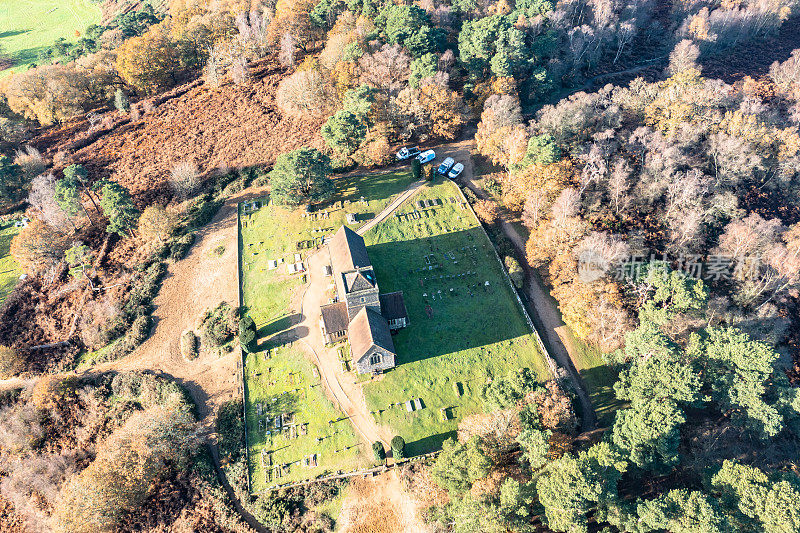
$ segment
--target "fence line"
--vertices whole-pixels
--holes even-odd
[[[429,453],[404,459],[394,462],[391,466],[385,464],[374,467],[333,474],[312,479],[277,485],[260,491],[254,494],[260,495],[269,494],[277,490],[320,483],[353,477],[386,472],[397,467],[408,463],[424,461],[430,458],[435,457],[441,452],[435,451]]]
[[[244,439],[245,459],[247,467],[247,485],[248,493],[252,493],[252,485],[250,471],[248,429],[246,411],[246,382],[245,378],[246,366],[245,352],[239,345],[240,363],[240,381],[242,404],[242,410],[244,433]],[[237,294],[238,304],[240,308],[243,306],[242,271],[242,245],[243,243],[241,231],[241,203],[237,203],[236,207],[237,212]]]

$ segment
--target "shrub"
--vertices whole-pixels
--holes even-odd
[[[35,177],[44,172],[46,168],[46,164],[39,150],[29,145],[23,150],[17,150],[15,154],[14,162],[21,170],[27,181],[31,180]]]
[[[129,100],[121,88],[118,88],[115,93],[114,104],[115,108],[121,113],[128,113],[130,109],[130,105]]]
[[[220,347],[227,343],[232,337],[238,326],[235,311],[229,304],[222,302],[216,308],[207,310],[201,318],[200,323],[202,342],[212,347]]]
[[[183,332],[180,338],[180,346],[181,354],[186,358],[192,360],[196,359],[198,357],[197,342],[197,338],[194,332],[189,330]]]
[[[386,454],[382,443],[378,441],[375,441],[372,446],[373,451],[376,461],[384,461],[386,457]]]
[[[141,236],[150,241],[167,238],[174,230],[174,222],[163,206],[157,205],[151,205],[144,209],[138,221],[138,229]]]
[[[24,361],[17,350],[9,347],[0,346],[0,378],[7,379],[16,375],[24,369]]]
[[[192,207],[189,214],[190,226],[199,227],[209,224],[223,204],[221,201],[213,199],[210,194],[205,194]]]
[[[395,460],[403,459],[405,456],[405,441],[400,435],[393,437],[391,441],[392,453]]]
[[[420,161],[418,159],[414,158],[412,161],[412,176],[414,180],[419,180],[421,176],[422,169]]]
[[[185,199],[191,196],[198,188],[200,184],[198,167],[190,161],[182,161],[172,168],[169,182],[175,194],[181,199]]]
[[[499,208],[495,202],[488,200],[479,200],[474,205],[475,212],[479,219],[486,224],[492,224],[499,218]]]
[[[517,289],[522,289],[524,282],[524,272],[518,260],[511,256],[506,256],[504,261],[510,278],[512,282]]]
[[[242,349],[249,353],[253,350],[253,345],[256,338],[256,326],[254,320],[248,315],[244,315],[239,322],[239,339]]]
[[[219,435],[219,449],[222,460],[226,462],[232,462],[237,460],[243,453],[244,440],[244,424],[242,414],[242,403],[238,400],[232,400],[221,405],[219,411],[217,419],[217,431]]]
[[[477,196],[475,194],[470,188],[466,187],[465,186],[462,190],[462,191],[465,197],[470,204],[475,204],[478,200]]]
[[[185,258],[194,241],[194,233],[188,233],[172,241],[169,248],[169,258],[173,261],[177,261]]]

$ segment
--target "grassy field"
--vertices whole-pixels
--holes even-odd
[[[461,208],[457,187],[448,181],[437,181],[398,209],[399,216],[391,217],[368,232],[365,237],[382,293],[403,290],[411,324],[393,338],[398,354],[397,367],[378,379],[364,385],[366,400],[378,423],[390,426],[407,441],[407,455],[416,455],[434,450],[457,429],[458,422],[465,416],[482,410],[480,392],[489,379],[506,375],[512,368],[529,367],[543,380],[550,378],[549,371],[510,287],[504,278],[491,246],[471,212]],[[408,216],[420,200],[437,198],[444,202],[416,219]],[[416,397],[421,399],[424,408],[409,413],[403,403]]]
[[[349,226],[355,228],[372,218],[390,202],[392,197],[401,192],[413,181],[409,170],[404,169],[389,172],[339,178],[335,181],[338,193],[331,206],[310,214],[305,213],[303,209],[290,210],[261,201],[261,209],[245,211],[244,206],[240,205],[240,233],[242,256],[242,278],[243,299],[258,327],[260,336],[265,337],[282,329],[289,314],[289,305],[293,291],[301,286],[301,276],[287,274],[286,265],[294,262],[294,253],[300,253],[304,261],[306,256],[305,250],[298,249],[297,242],[315,240],[318,244],[323,236],[331,234],[345,223],[345,213],[357,213],[359,222]],[[270,260],[279,261],[278,268],[269,271],[268,264]]]
[[[15,227],[13,221],[0,226],[0,302],[1,304],[17,283],[22,272],[17,263],[10,254],[10,247],[12,239],[20,230]]]
[[[575,364],[579,373],[584,381],[589,392],[591,402],[596,412],[599,427],[610,427],[613,423],[616,411],[625,406],[625,402],[617,399],[614,392],[613,387],[618,378],[616,372],[606,364],[602,357],[602,352],[599,348],[577,338],[571,330],[567,328],[575,351]]]
[[[300,348],[286,345],[268,349],[269,357],[260,353],[249,354],[246,359],[246,411],[252,491],[258,492],[273,484],[297,481],[341,470],[351,470],[371,463],[372,450],[366,450],[350,423],[325,396],[318,372],[305,358]],[[273,419],[285,412],[294,413],[293,429],[277,430]],[[316,453],[317,467],[304,466],[304,457]],[[275,477],[275,465],[287,465],[289,470],[280,478]],[[263,409],[259,417],[259,403]]]
[[[242,254],[242,279],[243,301],[258,326],[262,352],[246,356],[245,394],[252,489],[257,492],[277,483],[285,483],[313,477],[336,470],[350,470],[372,462],[372,450],[364,450],[352,426],[333,403],[325,397],[316,368],[305,359],[299,346],[279,345],[274,335],[292,325],[290,305],[293,294],[302,285],[301,276],[287,274],[286,265],[294,262],[294,253],[300,253],[304,262],[308,248],[298,249],[297,242],[315,241],[314,245],[344,224],[346,213],[357,213],[360,219],[354,228],[372,218],[412,182],[410,171],[405,169],[336,179],[337,195],[330,205],[308,215],[303,209],[289,210],[261,200],[257,209],[240,205],[239,237]],[[275,431],[274,425],[268,429],[264,424],[284,412],[293,412],[296,428],[308,423],[305,436]],[[290,464],[286,476],[270,479],[266,471],[275,471],[262,463],[262,450],[267,450],[272,465]],[[317,467],[303,466],[303,459],[310,454],[317,454]],[[277,268],[269,270],[269,260],[282,261]],[[264,357],[263,350],[270,350],[269,358]],[[261,404],[262,415],[257,414]]]
[[[87,0],[5,0],[0,2],[0,47],[14,59],[14,67],[0,72],[0,77],[7,75],[14,71],[22,70],[30,64],[36,62],[38,53],[59,38],[75,41],[89,25],[99,23],[101,19],[100,4]]]

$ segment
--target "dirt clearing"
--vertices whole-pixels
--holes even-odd
[[[403,490],[396,469],[368,479],[355,478],[348,486],[338,521],[339,530],[343,533],[424,533],[430,530],[419,518],[416,503],[411,496]]]

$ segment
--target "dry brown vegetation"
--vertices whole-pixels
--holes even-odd
[[[59,161],[59,167],[78,162],[85,165],[93,177],[108,176],[131,190],[133,195],[153,195],[155,190],[165,195],[169,174],[177,163],[187,160],[195,164],[206,177],[215,171],[256,166],[271,166],[278,154],[303,146],[321,148],[323,144],[319,131],[321,122],[300,120],[283,116],[277,109],[275,94],[278,85],[288,72],[269,59],[251,68],[251,80],[242,84],[227,84],[218,89],[197,85],[184,94],[160,104],[140,119],[123,125],[100,137],[94,142]],[[32,142],[50,158],[58,154],[77,132],[89,126],[85,120],[44,132]]]
[[[54,375],[42,379],[0,408],[0,462],[4,475],[0,480],[0,528],[4,531],[67,531],[71,532],[132,531],[247,531],[231,514],[207,462],[205,474],[197,470],[198,464],[208,460],[197,456],[197,426],[180,389],[168,380],[139,373],[81,375]]]

